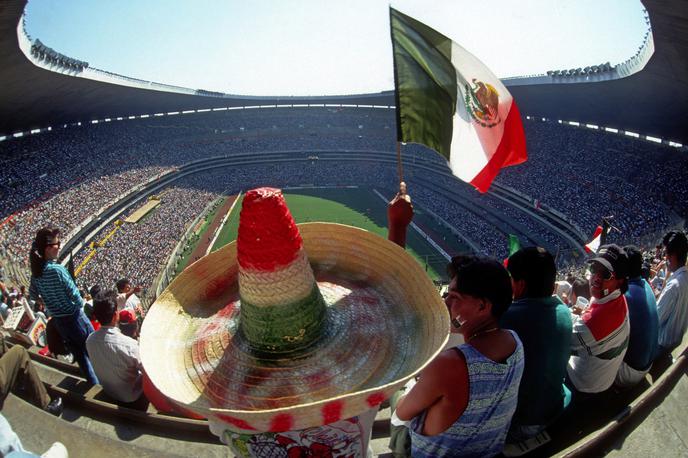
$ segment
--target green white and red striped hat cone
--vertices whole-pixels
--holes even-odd
[[[238,240],[202,258],[182,272],[158,298],[149,311],[141,330],[140,346],[141,360],[152,383],[176,405],[226,424],[228,428],[241,433],[299,430],[350,418],[382,403],[434,358],[448,340],[449,317],[441,298],[418,262],[397,245],[377,235],[354,227],[328,223],[295,224],[280,190],[260,187],[245,194],[240,219]]]
[[[244,197],[237,240],[239,272],[239,289],[241,301],[240,329],[252,348],[266,356],[285,357],[305,350],[320,338],[326,316],[326,305],[315,280],[299,231],[280,191],[273,188],[260,188],[248,192]]]

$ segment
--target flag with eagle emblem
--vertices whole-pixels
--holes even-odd
[[[527,160],[526,143],[520,113],[511,95],[499,79],[477,58],[445,36],[416,20],[390,7],[391,34],[393,47],[398,141],[423,144],[444,156],[455,176],[471,184],[481,192],[486,192],[501,168],[522,163]]]

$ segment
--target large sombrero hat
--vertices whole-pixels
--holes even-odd
[[[450,324],[447,310],[420,264],[397,245],[364,230],[338,224],[310,223],[296,226],[279,189],[263,188],[246,192],[241,213],[238,240],[200,259],[177,277],[153,304],[142,327],[140,352],[144,367],[153,384],[175,403],[207,417],[227,423],[231,430],[250,433],[304,429],[355,416],[383,402],[435,357],[447,341]]]

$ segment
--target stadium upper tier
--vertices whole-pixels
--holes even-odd
[[[89,69],[87,63],[57,55],[50,62],[61,62],[62,72],[49,70],[50,65],[36,66],[31,59],[31,43],[23,31],[22,19],[27,0],[7,0],[0,4],[0,96],[0,136],[66,124],[137,115],[237,106],[288,104],[335,104],[394,105],[393,91],[370,94],[312,97],[263,97],[235,96],[155,84]],[[685,127],[688,116],[688,48],[684,32],[688,18],[688,2],[670,2],[659,0],[643,0],[650,18],[655,52],[641,71],[624,78],[591,83],[542,83],[543,78],[521,79],[507,83],[523,113],[532,116],[575,121],[610,127],[688,144],[688,131]]]

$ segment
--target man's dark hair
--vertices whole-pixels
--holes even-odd
[[[572,284],[572,292],[578,297],[583,297],[589,300],[591,295],[590,290],[589,281],[586,279],[581,277],[577,277]]]
[[[628,245],[623,246],[628,258],[628,278],[636,278],[641,276],[642,269],[643,265],[643,259],[642,254],[640,250],[637,246],[633,245]]]
[[[676,255],[680,265],[685,265],[688,254],[688,239],[683,231],[670,231],[663,237],[663,244],[666,249],[667,254]]]
[[[94,300],[93,307],[93,314],[100,324],[105,326],[111,323],[117,311],[117,292],[113,290],[106,290],[98,295]]]
[[[539,298],[551,296],[553,292],[556,278],[556,267],[553,256],[545,249],[541,247],[527,247],[521,249],[509,257],[507,265],[508,270],[514,280],[518,281],[525,280],[525,296]]]
[[[451,262],[446,266],[446,271],[450,279],[454,278],[456,275],[457,269],[462,265],[470,261],[476,257],[474,255],[466,254],[459,254],[452,257]]]
[[[641,277],[649,282],[650,281],[651,271],[651,264],[647,262],[643,262],[643,264],[641,270]]]
[[[494,259],[471,256],[472,257],[463,257],[461,262],[454,265],[456,282],[456,288],[459,293],[489,300],[492,305],[491,312],[494,318],[499,319],[512,302],[512,290],[509,275],[503,265]]]
[[[138,324],[136,320],[132,322],[128,323],[119,323],[119,327],[122,333],[122,334],[134,339],[138,336]]]
[[[102,290],[101,286],[97,284],[95,285],[94,285],[90,288],[89,293],[90,294],[92,298],[94,298],[100,294]]]
[[[118,291],[119,292],[123,292],[124,288],[128,285],[130,285],[130,280],[126,278],[122,278],[116,282],[116,287]]]

